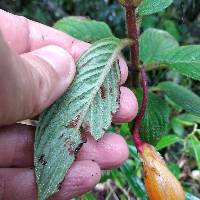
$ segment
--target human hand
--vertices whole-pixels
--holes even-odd
[[[89,46],[89,44],[82,42],[54,29],[26,19],[23,17],[18,17],[0,10],[0,93],[0,132],[0,199],[11,200],[32,200],[36,199],[36,186],[33,165],[33,148],[35,127],[19,124],[15,122],[25,119],[31,118],[37,115],[55,101],[68,88],[74,77],[75,73],[75,62],[79,57]],[[101,169],[110,169],[121,165],[128,157],[128,150],[127,145],[123,138],[115,133],[107,134],[97,142],[91,137],[89,137],[86,144],[84,144],[79,153],[76,160],[67,174],[60,191],[54,195],[51,199],[56,200],[68,199],[82,194],[90,190],[98,183],[101,173]],[[137,102],[135,97],[129,89],[121,86],[120,106],[119,111],[113,116],[113,121],[117,123],[130,121],[134,118],[137,112]],[[121,84],[125,83],[128,73],[127,67],[123,59],[120,59],[121,77]]]

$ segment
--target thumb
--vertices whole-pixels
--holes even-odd
[[[73,59],[70,54],[63,49],[57,46],[51,45],[20,56],[11,50],[3,39],[0,38],[0,60],[2,61],[0,64],[0,125],[10,124],[20,120],[30,118],[38,114],[51,104],[60,96],[61,96],[73,80],[75,73],[75,64]]]

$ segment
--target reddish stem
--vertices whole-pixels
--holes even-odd
[[[133,129],[133,140],[138,151],[138,152],[142,152],[142,147],[144,143],[140,138],[139,131],[140,126],[145,113],[147,104],[148,92],[147,79],[144,66],[143,65],[140,71],[141,76],[141,80],[143,91],[143,98],[140,111],[136,117],[135,119],[135,123]]]
[[[131,61],[132,65],[133,79],[133,86],[137,87],[139,82],[139,50],[138,35],[137,26],[136,13],[136,9],[134,6],[130,5],[125,5],[126,15],[126,21],[128,33],[129,38],[132,39],[133,43],[130,50],[131,52]]]

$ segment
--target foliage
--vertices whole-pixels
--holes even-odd
[[[200,162],[199,148],[200,144],[200,131],[198,127],[200,123],[199,112],[199,82],[194,80],[200,80],[199,45],[189,46],[189,44],[193,44],[199,42],[199,27],[200,21],[198,17],[200,6],[198,0],[174,0],[174,3],[164,12],[160,12],[152,15],[144,16],[140,19],[142,34],[140,38],[140,58],[145,63],[149,79],[150,91],[153,107],[150,106],[143,124],[159,137],[150,139],[160,151],[167,161],[170,169],[181,182],[186,192],[186,199],[190,200],[199,199],[194,196],[200,196],[199,180],[195,173],[199,172]],[[116,37],[125,37],[126,33],[124,30],[124,18],[123,9],[114,1],[85,0],[84,3],[80,0],[55,0],[29,1],[18,0],[15,4],[10,0],[0,1],[0,8],[19,14],[52,26],[56,20],[68,15],[79,15],[106,22]],[[147,199],[145,190],[141,180],[141,165],[135,149],[131,142],[130,131],[128,124],[121,124],[123,125],[111,127],[117,131],[121,131],[129,144],[130,159],[120,168],[105,173],[100,184],[104,185],[108,184],[111,188],[101,190],[97,187],[94,191],[83,196],[83,199],[96,199],[97,196],[106,199],[111,199],[116,196],[120,199],[136,198]],[[88,41],[93,42],[94,38],[89,37]],[[138,13],[146,13],[140,8]],[[147,14],[153,13],[149,10]],[[130,85],[129,81],[126,85]]]

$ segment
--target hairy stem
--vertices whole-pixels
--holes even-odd
[[[139,129],[141,125],[141,123],[145,113],[147,104],[148,92],[147,79],[145,69],[143,65],[140,71],[141,76],[141,80],[143,92],[143,98],[140,111],[139,112],[135,119],[135,124],[133,128],[133,140],[138,151],[138,152],[142,152],[142,147],[144,143],[140,138],[139,133]]]
[[[130,5],[126,5],[125,7],[126,13],[126,21],[128,33],[128,36],[131,40],[132,38],[133,43],[131,47],[130,48],[131,60],[133,76],[133,86],[136,87],[139,85],[139,50],[138,35],[137,26],[136,13],[136,9],[134,6]]]

